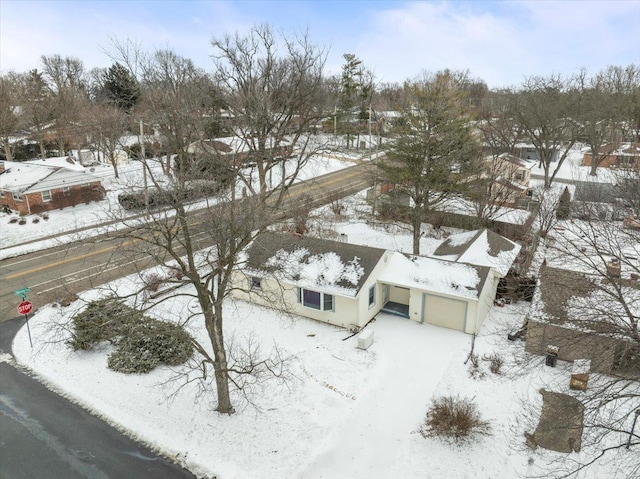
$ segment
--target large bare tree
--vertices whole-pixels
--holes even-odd
[[[60,156],[64,155],[68,147],[73,145],[82,140],[83,132],[79,120],[83,109],[87,107],[88,99],[86,88],[86,76],[83,63],[80,59],[69,57],[64,57],[57,55],[41,56],[43,76],[52,92],[52,115],[55,119],[55,134]]]
[[[320,146],[312,133],[313,127],[323,117],[324,109],[323,101],[324,95],[323,69],[326,55],[324,49],[314,46],[306,34],[289,37],[275,35],[269,26],[254,27],[247,35],[226,36],[212,41],[215,52],[215,79],[223,96],[223,103],[234,117],[233,133],[238,147],[257,169],[258,185],[254,186],[250,174],[241,176],[249,192],[260,196],[262,203],[269,198],[277,204],[282,201],[284,193],[296,178],[300,170]],[[284,161],[293,153],[293,158]],[[278,178],[273,185],[273,177]]]
[[[16,74],[7,74],[0,76],[0,141],[5,156],[8,161],[12,160],[12,154],[10,137],[15,133],[19,126],[21,121],[18,108],[19,108],[20,94],[19,81]]]
[[[208,344],[194,343],[200,357],[197,379],[203,382],[214,376],[218,412],[229,414],[234,412],[230,385],[242,390],[247,384],[243,377],[266,374],[279,376],[281,361],[277,354],[260,358],[253,346],[240,354],[225,336],[223,307],[233,288],[242,286],[232,281],[242,264],[242,253],[260,231],[273,221],[272,213],[311,154],[308,126],[320,114],[316,103],[322,82],[322,57],[305,39],[299,44],[286,43],[283,58],[278,53],[267,27],[254,29],[248,37],[227,37],[216,46],[221,50],[215,76],[218,86],[189,60],[169,51],[159,51],[149,55],[136,54],[144,62],[138,69],[142,75],[140,108],[144,109],[145,121],[160,131],[171,167],[154,168],[152,162],[143,160],[151,191],[149,195],[163,210],[151,209],[147,223],[131,233],[136,239],[134,246],[140,248],[167,271],[177,272],[173,281],[190,287],[179,291],[194,298],[198,306],[184,321],[203,320],[208,336]],[[221,101],[231,110],[236,120],[234,135],[253,156],[259,172],[260,183],[256,188],[245,175],[247,167],[219,148],[193,148],[208,143],[206,133],[211,116],[217,113]],[[269,172],[282,162],[277,148],[286,143],[293,146],[296,157],[291,168],[272,186],[267,181]],[[191,214],[189,204],[200,199],[198,214]],[[243,196],[238,193],[243,182],[253,194]]]
[[[511,93],[510,115],[524,135],[524,139],[530,142],[538,153],[540,167],[544,169],[544,184],[546,188],[550,187],[571,149],[581,135],[581,125],[576,119],[579,115],[583,102],[582,92],[576,82],[576,78],[564,78],[558,75],[553,75],[546,77],[528,77],[519,90]]]

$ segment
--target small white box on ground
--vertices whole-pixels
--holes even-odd
[[[358,335],[358,339],[357,348],[365,350],[369,348],[373,344],[374,336],[373,331],[369,330],[363,330]]]

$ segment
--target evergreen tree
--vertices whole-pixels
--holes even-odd
[[[565,188],[559,200],[556,215],[557,219],[561,220],[568,219],[570,212],[570,194],[567,186]]]
[[[126,112],[130,112],[137,102],[140,96],[140,88],[137,80],[127,69],[118,63],[114,63],[107,71],[104,78],[104,87],[110,102]]]

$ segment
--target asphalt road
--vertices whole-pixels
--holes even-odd
[[[13,336],[24,323],[23,319],[18,318],[0,323],[0,426],[0,479],[116,479],[139,478],[152,479],[195,478],[192,474],[149,449],[135,442],[114,428],[58,395],[50,391],[39,382],[14,365],[8,354]]]
[[[127,238],[126,231],[118,233],[117,237],[112,234],[102,235],[40,251],[0,261],[0,321],[16,315],[16,307],[21,300],[13,292],[28,286],[31,290],[27,297],[36,308],[127,275],[140,271],[153,265],[151,256],[141,251],[132,251],[132,240]],[[298,205],[302,204],[306,207],[315,207],[329,203],[339,198],[349,196],[372,185],[371,166],[365,163],[315,178],[309,182],[299,183],[292,186],[280,214],[280,218],[285,218]],[[198,218],[198,212],[193,212],[194,219],[206,227],[206,217]]]
[[[126,245],[132,241],[121,234],[117,237],[104,235],[38,252],[0,261],[0,479],[77,479],[117,479],[140,478],[151,479],[194,478],[192,474],[134,441],[72,403],[52,392],[15,365],[11,355],[11,342],[16,332],[24,323],[23,318],[14,318],[19,299],[13,292],[28,286],[31,290],[28,295],[35,308],[151,266],[153,260],[147,253],[133,257],[125,253]],[[306,207],[316,207],[353,194],[373,184],[367,164],[332,173],[292,187],[280,215],[283,219],[301,203]]]

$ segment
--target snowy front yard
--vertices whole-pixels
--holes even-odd
[[[89,352],[72,352],[64,343],[66,336],[52,333],[51,325],[67,321],[81,307],[100,293],[88,290],[79,301],[67,307],[44,306],[30,321],[35,346],[31,351],[26,329],[17,334],[13,350],[18,362],[29,368],[51,387],[171,457],[202,477],[228,479],[433,478],[437,479],[549,477],[566,457],[579,463],[594,452],[586,448],[569,456],[540,449],[532,451],[525,446],[524,432],[534,431],[542,403],[540,388],[567,392],[571,365],[562,362],[555,368],[544,367],[544,358],[526,355],[523,342],[509,342],[506,333],[520,326],[531,304],[521,303],[492,308],[474,344],[482,374],[471,377],[467,360],[473,337],[459,332],[382,314],[366,327],[374,333],[375,343],[366,351],[356,348],[358,338],[336,327],[238,301],[227,301],[225,312],[225,335],[238,343],[251,337],[267,355],[275,343],[283,355],[290,357],[288,385],[267,381],[251,398],[251,406],[237,393],[233,398],[238,413],[224,417],[214,412],[215,398],[211,391],[201,395],[195,383],[178,388],[184,381],[169,381],[181,368],[158,367],[148,375],[125,375],[107,369],[107,357],[113,348],[105,345]],[[402,228],[368,223],[362,194],[344,200],[345,213],[333,215],[330,205],[312,213],[309,222],[312,233],[331,239],[343,233],[350,243],[411,252],[411,238]],[[492,433],[465,444],[453,444],[434,438],[424,439],[418,431],[432,398],[449,395],[473,399],[484,419],[490,423]],[[159,319],[180,320],[194,306],[184,297],[173,297],[147,313]],[[612,461],[580,472],[580,478],[625,478],[629,476]],[[452,229],[434,230],[425,224],[421,252],[429,255]],[[492,373],[483,357],[498,353],[504,361],[500,375]],[[202,319],[190,323],[189,332],[203,343],[207,343]],[[127,289],[126,279],[116,285]],[[624,449],[617,454],[638,454]]]

